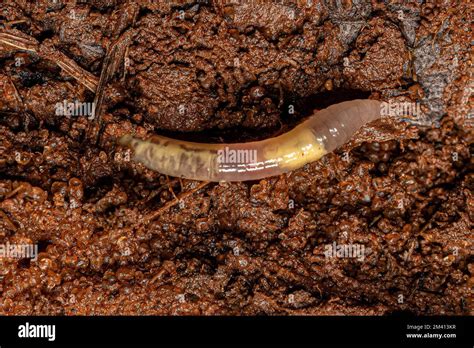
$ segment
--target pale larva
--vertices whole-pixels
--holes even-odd
[[[188,142],[160,136],[154,137],[153,142],[140,140],[128,135],[123,136],[120,140],[120,144],[128,146],[133,150],[133,158],[147,167],[166,175],[204,181],[239,181],[256,180],[281,174],[301,167],[308,163],[318,160],[327,153],[332,151],[348,141],[355,132],[365,124],[380,117],[381,113],[381,102],[373,100],[354,100],[336,104],[315,113],[309,118],[290,131],[279,136],[260,141],[229,144],[212,144]]]

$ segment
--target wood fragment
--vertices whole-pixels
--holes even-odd
[[[97,86],[95,93],[93,116],[97,124],[101,124],[101,109],[103,102],[105,89],[106,85],[117,71],[124,61],[125,53],[130,43],[132,35],[130,31],[127,31],[120,36],[110,47],[104,59],[100,77]]]
[[[16,225],[15,225],[4,211],[0,209],[0,217],[5,221],[7,228],[11,230],[12,231],[16,231],[17,229]]]
[[[68,57],[63,53],[58,50],[51,44],[40,44],[33,37],[27,38],[22,37],[5,32],[0,32],[0,43],[11,48],[37,54],[40,58],[49,60],[54,62],[68,75],[72,77],[91,91],[95,93],[97,88],[98,82],[98,78],[88,71],[82,68],[72,59]]]
[[[46,44],[40,46],[39,54],[43,58],[45,58],[55,62],[66,74],[72,77],[91,91],[95,93],[98,85],[98,78],[88,71],[80,67],[75,61],[56,49],[51,45]]]
[[[188,191],[182,193],[176,198],[171,201],[167,202],[164,206],[155,211],[148,214],[145,218],[145,223],[148,223],[152,221],[161,215],[161,214],[177,204],[183,199],[192,195],[196,192],[208,185],[210,182],[204,181],[206,182],[201,182],[197,187]]]
[[[25,191],[27,189],[27,185],[26,185],[23,183],[22,183],[19,185],[14,189],[7,194],[4,199],[8,199],[12,197],[21,192]]]
[[[12,78],[8,77],[8,80],[13,90],[15,99],[16,99],[18,106],[19,107],[14,109],[16,109],[17,112],[19,108],[20,112],[24,112],[26,108],[24,103],[14,83],[11,79]]]
[[[154,189],[142,203],[142,204],[146,204],[150,201],[160,193],[161,193],[163,189],[165,189],[169,191],[173,185],[174,186],[177,182],[178,184],[178,179],[176,178],[169,180],[167,182],[156,189]]]
[[[37,53],[39,45],[37,41],[34,38],[28,39],[5,32],[0,32],[0,43],[6,46],[12,47],[16,49]]]

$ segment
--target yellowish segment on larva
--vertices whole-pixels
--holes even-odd
[[[318,141],[311,129],[299,129],[297,133],[289,132],[278,137],[279,142],[271,142],[263,149],[265,158],[270,159],[274,159],[279,162],[279,167],[289,171],[299,168],[307,164],[318,160],[327,153],[323,144]]]
[[[149,168],[164,174],[196,180],[209,181],[237,181],[258,180],[266,177],[278,175],[301,167],[308,163],[318,160],[326,154],[347,142],[354,133],[365,124],[380,117],[381,106],[380,102],[372,100],[356,100],[333,105],[328,108],[317,112],[308,119],[290,131],[277,137],[255,142],[231,144],[207,144],[182,141],[159,136],[154,137],[154,141],[143,141],[127,135],[120,139],[121,144],[132,148],[134,153],[134,159]]]

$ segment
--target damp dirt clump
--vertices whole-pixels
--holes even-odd
[[[277,3],[184,1],[143,4],[113,1],[52,2],[5,1],[0,6],[0,245],[37,245],[37,258],[0,257],[0,313],[7,315],[81,315],[85,314],[236,315],[278,314],[297,315],[378,315],[408,312],[419,314],[472,314],[474,189],[472,120],[468,116],[472,34],[467,24],[472,19],[467,4],[379,4],[357,1],[351,5],[286,1]],[[210,183],[168,177],[132,161],[131,151],[116,144],[127,133],[143,139],[156,134],[200,142],[238,142],[263,139],[283,133],[309,116],[310,111],[348,100],[368,98],[383,101],[416,103],[425,116],[422,126],[411,119],[385,117],[360,130],[351,141],[318,161],[283,175],[250,182]],[[95,114],[58,113],[57,104],[90,106]]]

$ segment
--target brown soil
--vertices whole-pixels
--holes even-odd
[[[16,50],[0,42],[0,243],[38,243],[40,253],[38,262],[0,258],[0,314],[18,315],[149,314],[245,314],[378,315],[406,311],[418,314],[472,314],[474,192],[472,119],[468,117],[472,79],[472,12],[468,3],[453,1],[451,5],[363,2],[338,6],[314,0],[310,7],[306,1],[255,2],[198,1],[138,3],[116,0],[91,0],[79,2],[7,0],[0,5],[1,31],[38,42],[40,54]],[[362,130],[350,143],[320,161],[283,176],[255,182],[210,184],[167,178],[129,160],[126,150],[115,145],[118,137],[131,132],[145,138],[157,133],[206,142],[260,139],[285,131],[313,111],[343,100],[368,97],[383,100],[420,102],[433,126],[419,127],[393,119],[380,120]],[[55,116],[55,103],[66,101],[98,102],[103,94],[97,118]],[[363,244],[368,253],[364,260],[324,257],[325,245],[338,244]],[[71,58],[81,73],[75,77],[55,64],[62,56]],[[96,94],[89,86],[99,86]]]

